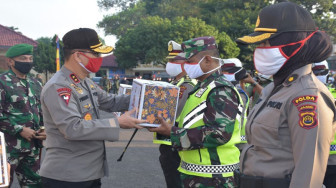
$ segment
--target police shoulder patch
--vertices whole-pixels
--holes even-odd
[[[299,110],[299,124],[302,128],[307,129],[311,129],[317,126],[318,124],[318,122],[316,110],[316,106],[314,105],[308,104],[310,105],[303,105],[296,108]]]
[[[317,99],[317,96],[311,95],[303,95],[305,96],[300,96],[292,100],[292,103],[297,106],[305,102],[311,102],[316,103]]]
[[[62,98],[66,105],[68,105],[71,97],[71,89],[67,88],[61,88],[57,90],[59,96]]]

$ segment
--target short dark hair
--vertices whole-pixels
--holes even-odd
[[[69,60],[70,56],[72,55],[73,51],[72,49],[63,49],[63,53],[65,61]]]

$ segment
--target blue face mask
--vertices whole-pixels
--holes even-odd
[[[20,72],[24,74],[28,74],[32,68],[33,66],[33,62],[25,62],[15,61],[15,63],[14,68]]]

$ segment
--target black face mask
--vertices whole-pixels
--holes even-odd
[[[25,62],[15,61],[15,63],[14,68],[18,70],[20,72],[24,74],[25,74],[29,73],[32,68],[33,64],[32,62]]]

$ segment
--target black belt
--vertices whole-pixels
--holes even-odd
[[[257,176],[252,176],[244,175],[237,170],[235,171],[234,172],[234,177],[235,181],[239,188],[289,188],[290,183],[290,179],[289,175],[288,178],[269,178]]]

